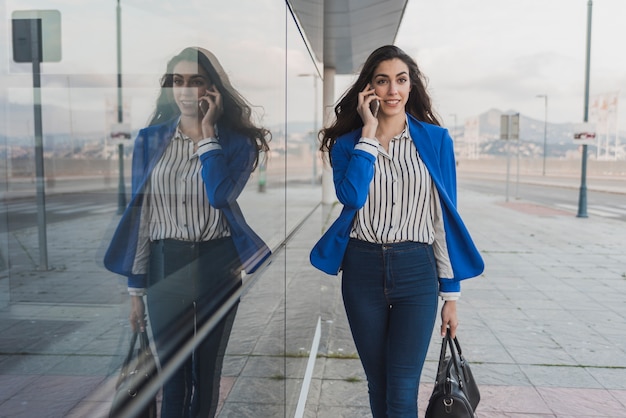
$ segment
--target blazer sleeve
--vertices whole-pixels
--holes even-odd
[[[374,164],[377,158],[373,153],[365,151],[362,147],[355,146],[355,138],[361,133],[358,133],[353,136],[339,138],[331,150],[333,173],[333,179],[338,200],[348,209],[359,209],[365,204],[369,191],[369,187],[374,175]]]
[[[252,172],[256,151],[249,139],[238,135],[231,137],[221,136],[220,142],[222,146],[211,150],[200,155],[202,166],[202,175],[210,204],[217,209],[226,207],[235,202],[245,186]]]

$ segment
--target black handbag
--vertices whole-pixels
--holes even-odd
[[[480,400],[480,393],[469,366],[462,354],[460,345],[456,337],[452,339],[448,331],[443,340],[435,384],[426,412],[425,418],[475,418],[474,412]],[[445,355],[448,347],[450,348],[450,356]]]
[[[119,377],[115,386],[116,390],[109,414],[109,418],[117,418],[123,410],[124,412],[138,396],[146,385],[157,373],[157,367],[156,362],[150,347],[148,336],[146,331],[137,333],[136,331],[131,337],[129,351],[123,363]],[[156,418],[157,412],[156,396],[154,396],[136,417],[143,418]],[[137,340],[139,340],[139,347],[136,349]]]

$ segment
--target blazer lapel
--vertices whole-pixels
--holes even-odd
[[[428,131],[417,121],[409,115],[408,117],[409,125],[409,130],[412,139],[418,151],[420,157],[426,166],[430,174],[438,185],[441,180],[441,170],[438,163],[438,156],[435,150],[433,141]]]

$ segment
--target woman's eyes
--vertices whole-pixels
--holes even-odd
[[[380,78],[382,79],[377,80],[376,83],[378,85],[383,85],[389,82],[388,81],[387,79]],[[397,83],[400,84],[404,84],[409,81],[408,80],[408,79],[403,77],[398,79],[397,78]]]
[[[205,86],[206,82],[202,79],[192,79],[189,83],[190,86],[196,87],[200,87]],[[173,81],[173,85],[178,86],[184,86],[185,84],[185,80],[181,78],[174,78]]]

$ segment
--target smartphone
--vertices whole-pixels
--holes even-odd
[[[379,100],[375,99],[370,102],[370,109],[375,118],[376,117],[377,117],[378,112],[380,105],[380,104]]]
[[[205,100],[200,100],[198,103],[199,108],[202,114],[202,115],[206,115],[209,109],[209,103]]]

